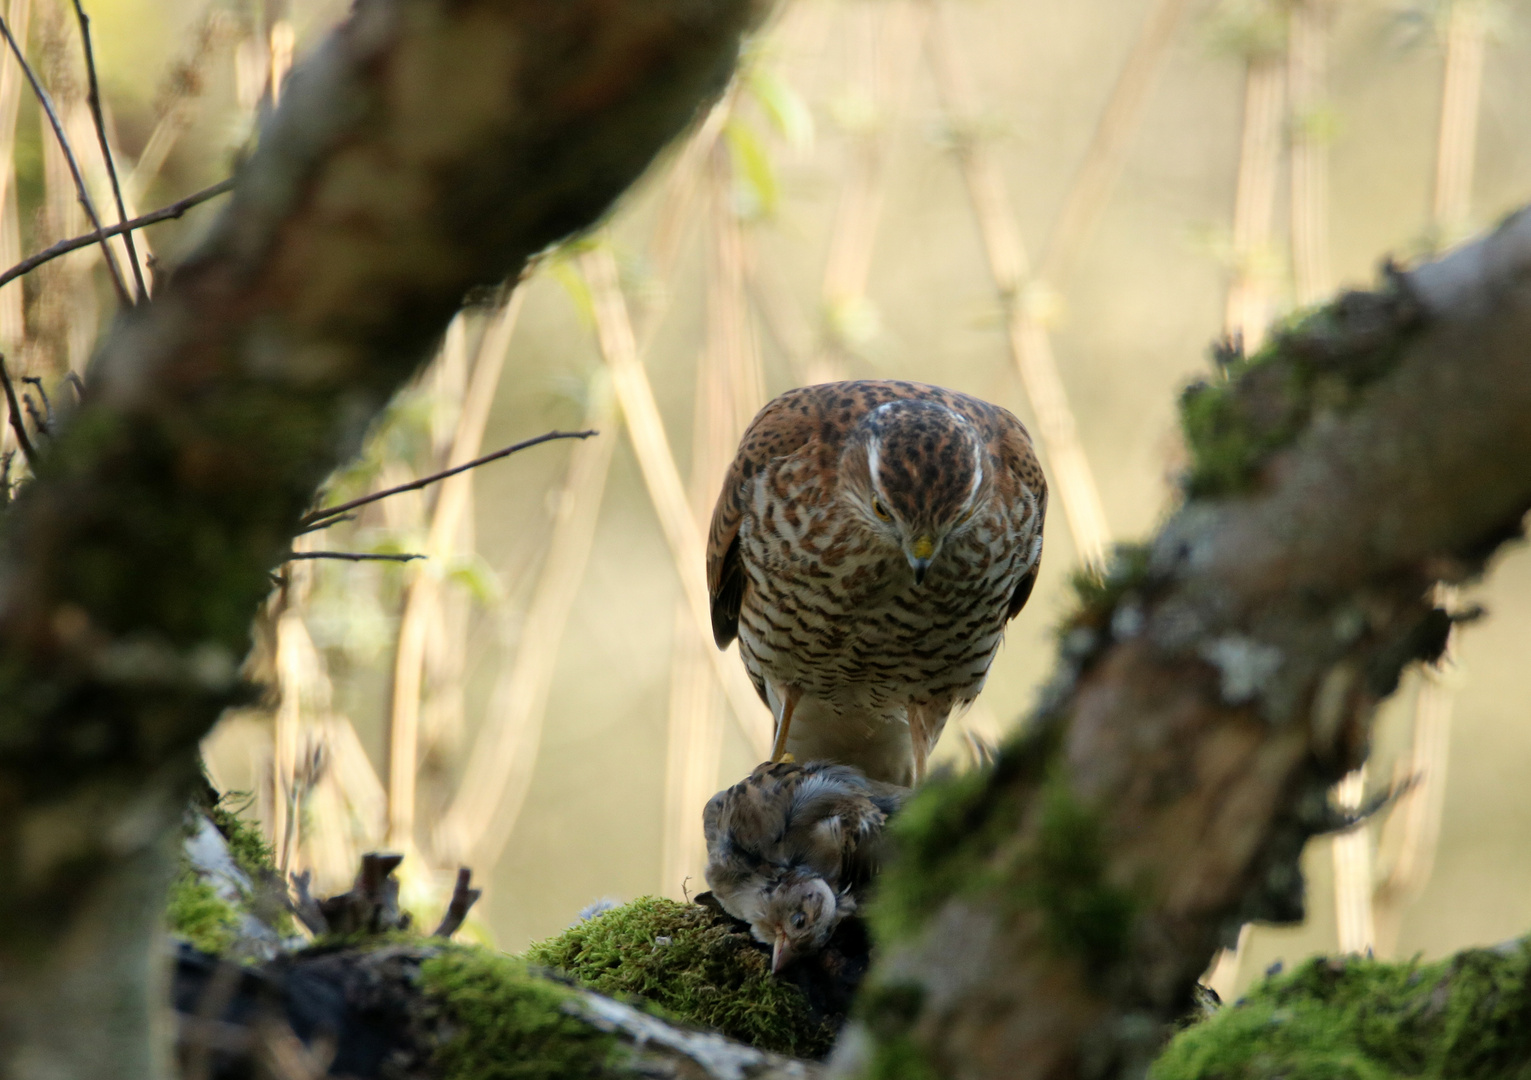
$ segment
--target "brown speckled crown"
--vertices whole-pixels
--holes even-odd
[[[955,520],[964,510],[973,491],[981,444],[972,423],[938,401],[898,400],[879,405],[861,420],[852,437],[852,448],[875,458],[878,464],[877,487],[896,516],[913,529],[933,529]]]

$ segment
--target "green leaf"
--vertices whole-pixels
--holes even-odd
[[[806,102],[793,86],[772,69],[764,65],[756,65],[748,72],[747,85],[752,95],[761,106],[776,129],[793,149],[804,149],[812,145],[815,133],[812,114]]]
[[[774,214],[778,201],[778,191],[773,168],[769,156],[754,130],[737,120],[730,120],[725,129],[724,134],[730,150],[735,175],[741,182],[746,195],[760,215],[767,216]]]
[[[562,286],[582,320],[589,326],[595,324],[595,313],[593,297],[587,282],[572,262],[561,258],[549,259],[547,270],[551,277]]]
[[[498,575],[486,560],[476,553],[470,553],[451,559],[444,576],[446,581],[465,589],[477,603],[486,608],[493,608],[504,599],[504,589]]]

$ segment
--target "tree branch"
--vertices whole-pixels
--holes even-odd
[[[156,1071],[151,953],[185,796],[197,773],[196,745],[226,704],[244,697],[237,674],[252,619],[319,483],[359,443],[372,417],[422,361],[469,290],[513,277],[532,254],[594,221],[731,73],[741,32],[756,14],[751,0],[577,0],[553,5],[497,0],[370,0],[292,73],[227,206],[199,248],[158,286],[153,303],[125,311],[95,355],[87,397],[60,426],[0,532],[0,917],[0,1074],[43,1068],[58,1075],[148,1077]]]
[[[1331,783],[1364,760],[1374,706],[1395,689],[1403,666],[1441,650],[1452,620],[1432,605],[1433,583],[1474,578],[1500,543],[1518,535],[1531,498],[1531,212],[1521,211],[1487,239],[1405,275],[1393,270],[1378,293],[1347,295],[1276,339],[1256,360],[1233,359],[1226,381],[1189,390],[1182,410],[1192,460],[1188,500],[1147,546],[1119,551],[1103,587],[1082,583],[1081,608],[1062,630],[1058,673],[1029,725],[987,776],[932,785],[907,808],[900,857],[882,879],[876,923],[884,952],[862,994],[864,1022],[841,1056],[850,1075],[888,1055],[923,1058],[933,1075],[967,1078],[1139,1075],[1165,1038],[1165,1023],[1187,1011],[1196,977],[1244,920],[1287,922],[1302,918],[1301,850],[1308,837],[1342,823],[1325,798]]]

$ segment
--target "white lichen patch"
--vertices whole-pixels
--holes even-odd
[[[1281,667],[1284,658],[1278,648],[1241,635],[1231,634],[1219,637],[1203,644],[1199,650],[1200,657],[1216,668],[1220,675],[1220,692],[1224,703],[1232,706],[1248,704],[1264,691]]]

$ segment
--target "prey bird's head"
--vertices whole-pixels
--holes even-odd
[[[847,909],[843,910],[839,899],[823,878],[805,870],[795,869],[789,871],[771,886],[765,900],[760,918],[752,926],[754,937],[773,948],[772,973],[779,972],[795,959],[818,952],[825,946]]]
[[[973,424],[955,411],[935,401],[901,399],[885,403],[864,416],[848,440],[841,461],[842,489],[846,498],[872,531],[902,551],[919,585],[950,535],[970,522],[989,481],[985,474],[986,447]]]

